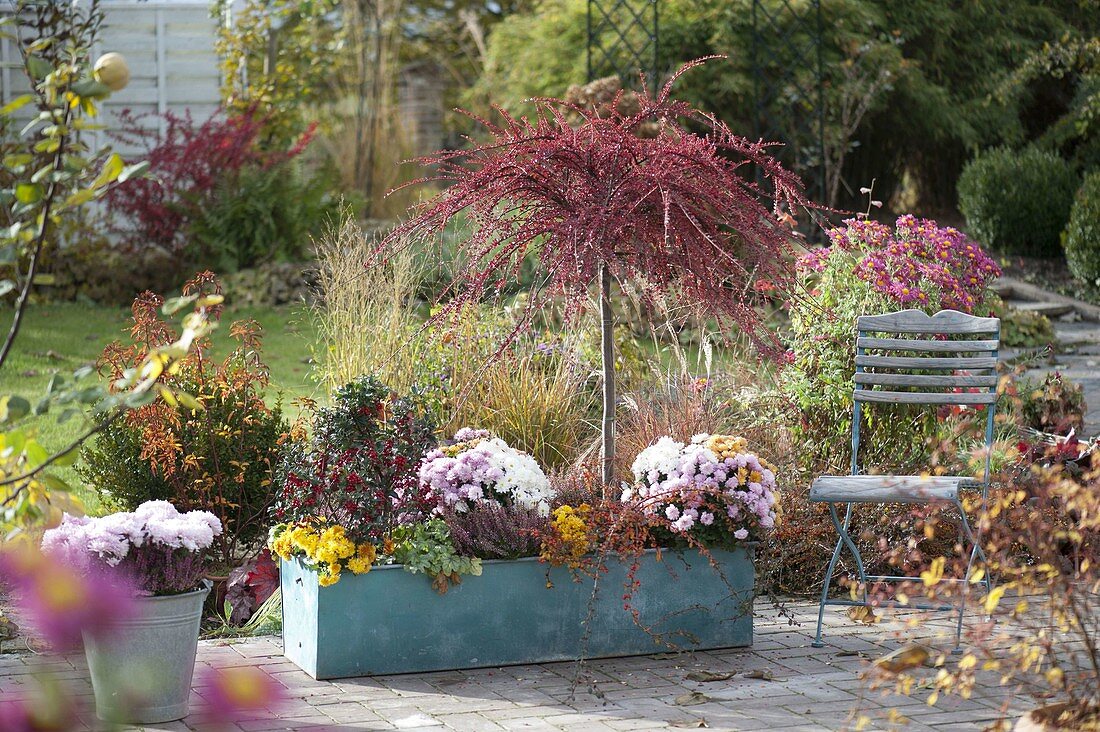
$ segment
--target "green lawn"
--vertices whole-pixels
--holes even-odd
[[[127,339],[130,314],[129,309],[72,303],[31,305],[12,354],[0,373],[0,394],[19,394],[34,404],[43,393],[51,375],[56,372],[70,373],[81,365],[93,363],[107,343],[116,339]],[[272,385],[267,397],[270,404],[281,395],[289,416],[295,416],[291,401],[300,396],[316,396],[308,364],[314,335],[301,308],[229,308],[222,318],[223,325],[213,335],[213,356],[223,356],[233,348],[228,326],[234,319],[253,318],[262,325],[264,334],[264,359],[270,368]],[[51,450],[64,446],[85,427],[77,418],[58,425],[52,414],[30,419],[29,424],[44,447]],[[77,491],[92,512],[100,506],[94,491],[78,485]],[[62,469],[57,472],[76,486],[80,482],[72,469]],[[0,321],[5,335],[12,319],[10,310]]]

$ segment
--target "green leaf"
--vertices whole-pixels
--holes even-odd
[[[26,58],[26,67],[31,78],[37,81],[43,79],[55,70],[53,66],[42,58],[34,55],[28,55]]]
[[[58,373],[54,373],[49,380],[46,391],[51,395],[56,393],[65,382],[65,375]]]
[[[40,416],[48,413],[51,401],[48,395],[37,402],[34,407],[32,413],[36,416]]]
[[[76,82],[71,86],[71,90],[77,95],[81,97],[93,99],[99,99],[108,97],[111,92],[110,88],[94,79],[88,78]]]
[[[29,468],[33,469],[43,464],[50,456],[46,449],[39,444],[35,439],[29,439],[24,448],[24,454]]]
[[[59,477],[53,474],[46,473],[39,476],[39,479],[49,490],[59,492],[71,492],[72,488],[68,483]]]
[[[2,107],[0,107],[0,116],[6,116],[21,108],[34,100],[34,96],[30,94],[26,94],[15,98],[10,101]]]
[[[22,454],[26,440],[25,431],[17,429],[4,433],[6,446],[5,451],[7,457],[14,457]]]
[[[60,147],[60,140],[57,138],[48,138],[42,140],[35,144],[33,149],[37,152],[52,153],[56,152]]]
[[[81,414],[81,409],[74,407],[68,407],[60,413],[56,420],[59,424],[66,422],[73,417]]]
[[[123,400],[124,405],[132,409],[141,407],[152,403],[157,399],[158,394],[150,389],[146,391],[127,394]]]
[[[31,406],[28,400],[17,395],[7,395],[0,398],[0,423],[13,422],[29,414],[31,410]]]
[[[9,279],[0,280],[0,297],[1,297],[12,291],[13,291],[17,288],[17,284],[13,281]]]
[[[97,178],[88,186],[92,189],[102,188],[119,178],[125,167],[125,164],[121,156],[117,153],[112,153],[106,160],[102,169]]]
[[[52,162],[43,166],[32,175],[31,182],[37,184],[42,182],[55,168]]]
[[[9,154],[3,158],[3,166],[10,168],[18,168],[28,164],[34,160],[34,156],[28,153]]]
[[[81,447],[77,445],[72,447],[68,450],[62,453],[55,459],[53,464],[62,467],[68,467],[74,465],[79,459],[81,452]]]
[[[39,273],[35,275],[33,282],[35,285],[46,286],[52,286],[56,284],[56,277],[54,274],[44,273]]]
[[[16,184],[15,193],[16,200],[25,204],[32,204],[41,200],[44,194],[44,189],[40,184],[26,183]]]
[[[122,183],[131,178],[136,177],[144,176],[149,169],[150,165],[146,160],[138,163],[128,166],[118,175],[118,182]]]
[[[71,194],[62,204],[62,208],[76,207],[95,199],[97,195],[97,191],[90,189],[82,189]]]
[[[195,411],[202,411],[204,408],[202,404],[193,396],[184,392],[176,392],[175,396],[180,405],[188,409]]]

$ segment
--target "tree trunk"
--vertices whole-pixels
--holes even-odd
[[[612,485],[615,479],[614,458],[615,424],[615,407],[616,401],[615,388],[613,322],[611,303],[611,277],[609,266],[605,263],[601,266],[600,281],[601,344],[601,356],[603,372],[602,448],[601,452],[602,466],[602,478],[605,486]]]

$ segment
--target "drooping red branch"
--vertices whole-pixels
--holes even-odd
[[[619,282],[631,282],[645,295],[667,294],[715,319],[721,329],[746,333],[764,348],[776,343],[763,326],[757,308],[757,280],[782,294],[791,278],[791,214],[816,208],[805,196],[800,180],[768,154],[769,145],[735,135],[723,122],[669,96],[676,79],[701,60],[683,66],[655,96],[639,93],[637,112],[623,115],[617,102],[606,116],[553,99],[537,99],[538,113],[533,119],[513,117],[502,111],[499,125],[479,118],[491,140],[464,150],[443,152],[422,161],[438,170],[430,179],[446,184],[444,191],[421,206],[383,241],[379,254],[421,236],[433,236],[462,212],[473,227],[469,236],[460,243],[467,258],[450,309],[484,296],[512,277],[527,254],[536,249],[550,285],[531,296],[563,294],[574,304],[586,297],[604,262]],[[650,137],[636,134],[644,124]],[[751,179],[758,172],[762,186]]]

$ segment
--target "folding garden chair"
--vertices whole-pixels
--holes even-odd
[[[983,500],[987,497],[990,477],[990,449],[993,438],[1000,325],[998,318],[978,317],[951,310],[942,310],[931,317],[918,309],[857,318],[856,349],[854,378],[851,475],[818,477],[811,485],[810,501],[826,503],[839,538],[824,576],[814,647],[822,647],[822,622],[826,605],[867,605],[868,582],[899,582],[921,578],[889,575],[867,576],[859,550],[848,531],[855,503],[942,504],[959,511],[961,534],[971,546],[966,576],[942,580],[963,584],[958,605],[910,604],[906,606],[929,610],[957,610],[956,648],[960,640],[969,579],[976,560],[986,561],[962,505],[959,489],[980,487]],[[859,457],[861,411],[864,404],[968,405],[986,409],[984,478],[980,482],[969,476],[862,475]],[[855,556],[863,600],[829,599],[831,578],[844,546]],[[838,517],[838,503],[846,505],[843,521]],[[988,572],[983,579],[987,592],[992,588]]]

